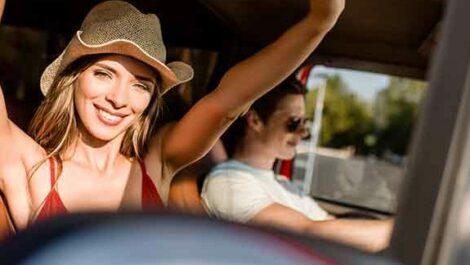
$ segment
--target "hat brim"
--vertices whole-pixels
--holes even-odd
[[[47,94],[55,78],[73,62],[81,57],[88,55],[101,54],[118,54],[132,57],[150,66],[160,74],[161,80],[161,94],[163,94],[173,87],[180,84],[188,81],[193,78],[193,68],[184,62],[173,62],[165,64],[151,56],[132,41],[123,39],[119,39],[97,45],[90,45],[85,43],[80,37],[80,30],[72,39],[62,54],[47,67],[42,74],[40,84],[43,95]]]

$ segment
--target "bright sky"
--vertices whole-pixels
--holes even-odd
[[[315,75],[320,74],[333,75],[338,74],[347,85],[351,92],[355,93],[362,99],[368,101],[374,100],[375,95],[381,90],[387,86],[389,82],[389,77],[386,75],[351,70],[330,68],[322,66],[316,66],[311,73]],[[309,78],[309,83],[314,82],[314,78]]]

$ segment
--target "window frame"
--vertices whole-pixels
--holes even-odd
[[[465,110],[465,104],[469,105],[468,98],[463,96],[469,93],[470,86],[466,84],[469,74],[470,52],[470,37],[467,26],[469,22],[470,2],[465,0],[448,0],[443,23],[442,38],[437,50],[429,72],[430,84],[423,103],[422,111],[415,129],[411,149],[409,164],[406,172],[400,199],[390,250],[391,255],[399,260],[404,264],[451,264],[449,263],[439,263],[439,259],[446,249],[446,245],[442,239],[449,232],[443,228],[452,223],[450,212],[451,207],[456,206],[461,201],[455,201],[445,195],[454,193],[458,187],[455,166],[468,163],[460,159],[464,156],[457,155],[465,149],[459,148],[459,134],[468,133],[469,120],[459,120],[460,111]]]

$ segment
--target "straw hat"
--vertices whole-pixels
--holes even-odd
[[[177,85],[189,81],[193,76],[193,69],[188,65],[182,62],[174,62],[165,64],[166,58],[166,51],[162,37],[160,23],[158,17],[153,14],[143,14],[133,6],[128,3],[120,1],[107,1],[96,6],[91,10],[85,18],[80,28],[60,56],[45,69],[42,75],[40,84],[42,93],[46,95],[56,77],[61,74],[63,70],[73,62],[82,56],[96,54],[119,54],[129,56],[145,63],[153,68],[160,74],[162,79],[161,90],[162,94]]]

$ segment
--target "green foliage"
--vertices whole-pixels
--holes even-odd
[[[340,148],[348,146],[354,146],[358,152],[362,152],[365,148],[364,139],[371,130],[373,126],[370,110],[368,109],[367,104],[361,101],[354,95],[348,91],[347,87],[337,74],[328,78],[323,111],[321,132],[320,139],[320,145],[335,148]],[[317,94],[317,90],[313,90],[308,93],[306,97],[307,113],[312,117],[315,110],[315,103]]]
[[[424,94],[424,90],[426,85],[424,82],[409,80],[393,77],[387,87],[379,93],[376,99],[375,114],[374,118],[378,140],[375,152],[380,155],[386,150],[399,155],[403,155],[406,153],[413,126],[418,113],[419,104]]]
[[[339,75],[333,75],[328,78],[321,126],[320,145],[325,147],[340,148],[353,146],[358,154],[366,154],[373,153],[380,156],[387,150],[398,155],[405,155],[413,125],[417,115],[418,107],[424,92],[425,83],[392,77],[388,85],[378,94],[374,106],[361,100],[351,93]],[[313,119],[317,94],[317,88],[306,94],[306,106],[307,116]]]

